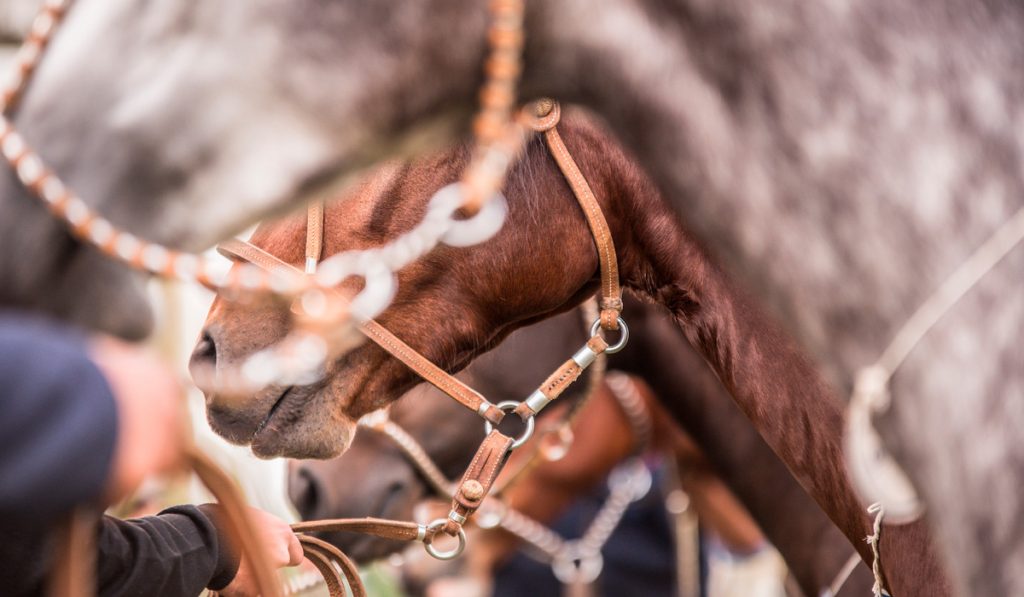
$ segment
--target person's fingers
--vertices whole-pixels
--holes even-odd
[[[304,558],[302,546],[297,536],[289,528],[288,547],[288,553],[289,555],[288,566],[295,566],[300,564]]]

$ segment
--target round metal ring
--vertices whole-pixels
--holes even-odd
[[[629,329],[622,317],[618,317],[617,322],[619,327],[620,337],[616,344],[608,346],[608,348],[604,351],[609,354],[613,354],[618,352],[624,348],[628,341],[629,337]],[[593,324],[590,331],[591,337],[598,335],[601,322],[599,317]]]
[[[441,237],[441,241],[450,246],[465,247],[481,243],[489,239],[500,230],[504,223],[508,210],[507,201],[501,192],[497,190],[482,206],[478,213],[465,220],[455,220],[449,215],[448,229]],[[463,205],[465,195],[462,183],[457,182],[448,185],[437,191],[431,199],[432,206],[444,206],[452,214]]]
[[[465,549],[467,540],[464,529],[460,527],[456,536],[458,540],[458,545],[453,549],[446,551],[442,551],[435,548],[432,542],[424,542],[424,546],[427,553],[436,559],[445,561],[453,559],[459,556]],[[439,518],[430,523],[427,527],[428,531],[433,531],[446,525],[448,519],[444,518]]]
[[[535,426],[535,420],[533,415],[525,420],[526,428],[521,436],[513,441],[510,449],[516,449],[525,443],[533,434]],[[509,400],[501,402],[494,406],[506,412],[512,412],[519,406],[519,402]],[[488,436],[494,430],[494,425],[489,421],[485,421],[485,432]]]

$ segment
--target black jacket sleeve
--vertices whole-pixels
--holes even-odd
[[[228,547],[226,539],[218,530],[219,514],[215,506],[178,506],[163,511],[157,516],[125,521],[104,516],[97,539],[99,595],[104,596],[153,595],[190,597],[198,594],[205,588],[222,589],[233,579],[240,560]]]

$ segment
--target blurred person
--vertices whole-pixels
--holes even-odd
[[[58,528],[75,508],[86,506],[98,510],[128,495],[147,475],[174,470],[180,465],[184,436],[180,405],[181,390],[174,376],[154,356],[139,347],[106,337],[92,338],[67,327],[20,313],[0,311],[0,594],[11,596],[42,594],[54,565],[53,554]],[[147,594],[194,596],[207,587],[229,597],[256,595],[253,573],[228,543],[217,505],[171,507],[154,516],[125,521],[104,515],[99,521],[95,541],[97,556],[96,578],[100,595]],[[251,514],[276,566],[297,565],[302,559],[301,546],[285,521],[253,508]]]

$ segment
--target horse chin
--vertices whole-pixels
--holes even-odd
[[[232,443],[250,446],[254,454],[261,458],[289,457],[304,459],[325,459],[335,457],[348,449],[355,432],[356,421],[333,406],[331,393],[320,385],[308,386],[271,387],[249,399],[233,401],[215,395],[208,396],[207,417],[211,427],[216,433]]]
[[[354,420],[341,416],[326,422],[317,422],[304,419],[297,421],[286,428],[268,427],[257,433],[251,443],[252,452],[259,458],[268,459],[279,457],[303,459],[327,459],[339,456],[348,449],[355,434],[356,424]]]

